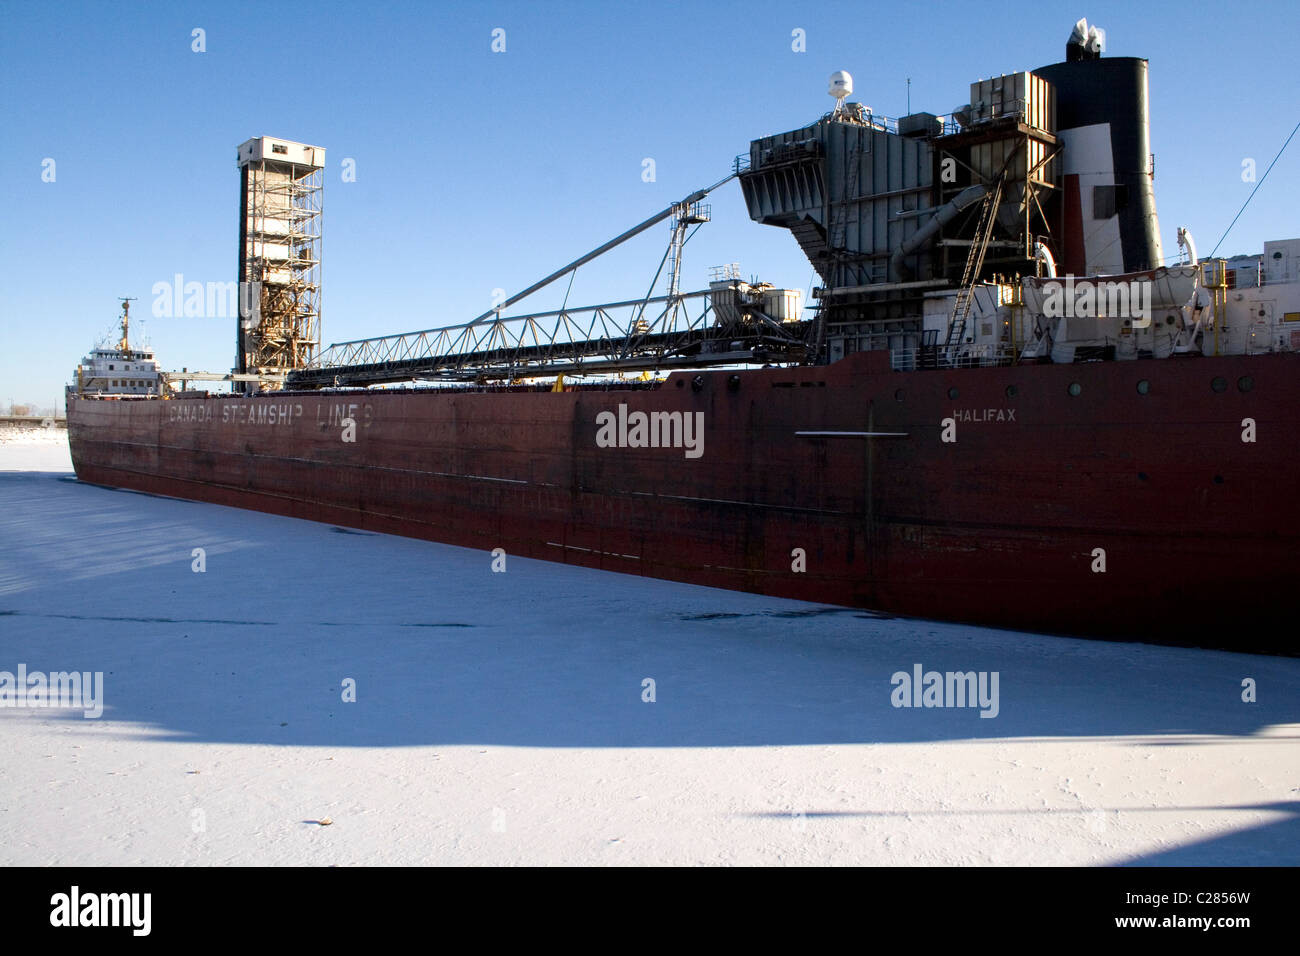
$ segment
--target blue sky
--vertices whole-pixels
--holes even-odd
[[[360,4],[8,3],[0,24],[0,400],[52,405],[79,358],[115,324],[117,295],[137,296],[137,311],[147,318],[154,284],[182,273],[187,281],[229,281],[236,276],[238,199],[235,147],[250,136],[272,135],[326,147],[323,260],[324,341],[328,342],[465,321],[489,308],[496,287],[511,293],[722,175],[752,138],[805,125],[831,107],[825,80],[837,68],[854,74],[857,99],[890,117],[906,113],[909,76],[912,109],[943,113],[966,101],[972,80],[1058,62],[1073,22],[1083,15],[1107,31],[1107,55],[1149,58],[1156,197],[1166,255],[1175,255],[1174,230],[1186,224],[1207,255],[1253,187],[1240,174],[1246,157],[1262,172],[1299,118],[1295,42],[1300,15],[1292,3],[1254,3],[1247,9],[1179,3],[1044,3],[1009,8],[1005,26],[981,3],[452,3]],[[738,260],[744,275],[807,290],[813,272],[787,232],[750,223],[734,181],[712,196],[714,219],[686,247],[684,287],[702,288],[712,265]],[[1300,146],[1292,143],[1220,252],[1259,252],[1264,240],[1299,235]],[[143,330],[166,367],[228,371],[234,357],[232,319],[150,318]],[[569,304],[631,298],[644,294],[668,238],[666,224],[578,272]],[[559,283],[511,311],[556,307],[566,288]],[[506,52],[491,51],[493,29],[505,29]],[[806,31],[806,53],[790,49],[795,28]],[[192,51],[193,29],[205,30],[206,52]],[[356,182],[342,182],[342,162],[355,160]],[[641,179],[646,157],[655,159],[655,182]],[[45,159],[55,160],[55,182],[42,181]]]

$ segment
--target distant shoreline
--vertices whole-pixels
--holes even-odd
[[[38,416],[0,416],[0,428],[5,427],[23,429],[53,428],[67,430],[67,421],[65,417]]]

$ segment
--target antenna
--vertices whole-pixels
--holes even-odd
[[[838,115],[843,111],[844,99],[853,93],[853,81],[851,75],[845,71],[836,71],[830,76],[828,94],[836,99],[836,105],[833,111],[833,115]]]
[[[911,115],[910,102],[910,91],[911,79],[909,76],[907,79],[907,111],[908,115]]]

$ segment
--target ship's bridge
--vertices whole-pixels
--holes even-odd
[[[153,350],[149,348],[131,348],[129,341],[129,304],[132,299],[122,300],[121,337],[115,348],[100,347],[92,350],[75,369],[75,380],[69,391],[79,395],[154,396],[164,394],[165,379],[157,364]]]
[[[86,356],[76,370],[76,391],[81,394],[139,395],[144,396],[162,394],[163,380],[153,351],[149,349],[134,350],[94,349]]]

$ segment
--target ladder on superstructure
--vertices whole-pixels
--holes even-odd
[[[847,240],[849,213],[849,206],[858,196],[858,183],[861,173],[862,144],[860,139],[855,138],[849,152],[845,167],[845,174],[841,197],[837,205],[833,203],[830,216],[830,227],[828,231],[829,251],[838,266],[831,280],[839,284],[850,285],[854,282],[844,273],[843,265],[849,256],[844,247]]]
[[[991,192],[986,193],[963,275],[950,318],[944,350],[951,356],[951,349],[960,345],[968,319],[975,292],[975,288],[985,257],[990,240],[1003,185],[1003,177],[999,176]]]

